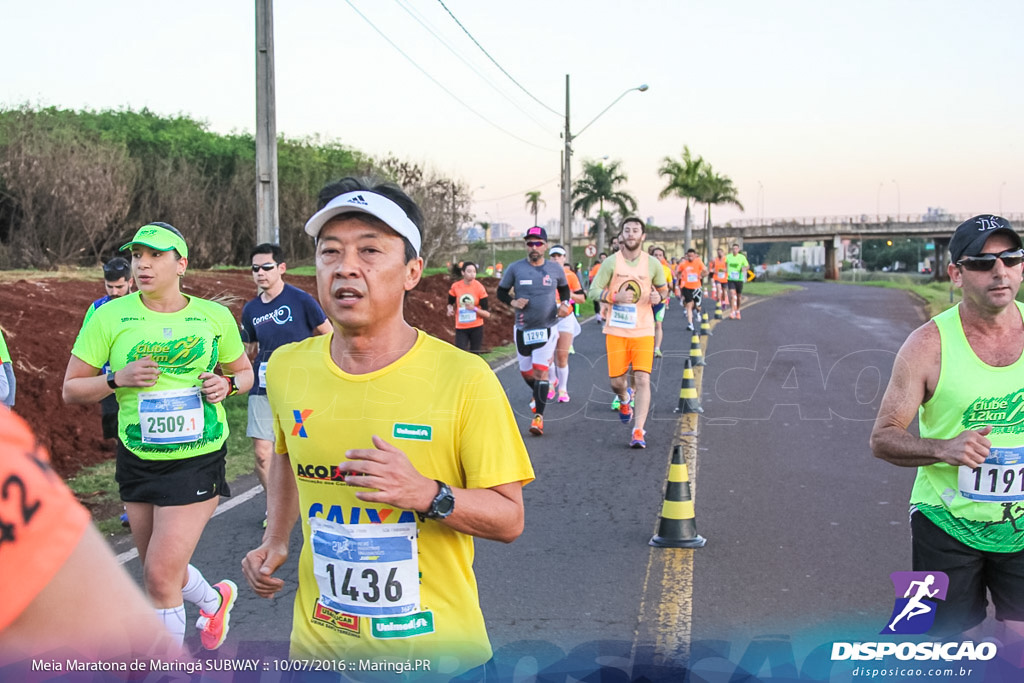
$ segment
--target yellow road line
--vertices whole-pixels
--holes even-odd
[[[693,549],[651,547],[649,551],[641,599],[638,624],[634,634],[631,661],[635,661],[638,647],[652,644],[659,664],[684,665],[688,662],[692,637]],[[699,465],[697,458],[697,436],[698,414],[682,414],[677,422],[673,445],[682,444],[690,478],[691,497],[696,501],[696,483]],[[702,383],[703,366],[694,369],[698,394]],[[672,467],[669,463],[666,472]]]

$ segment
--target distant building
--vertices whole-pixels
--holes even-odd
[[[922,221],[927,222],[943,222],[952,220],[952,216],[944,209],[940,207],[928,207],[926,212],[922,218]]]

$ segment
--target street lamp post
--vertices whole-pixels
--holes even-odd
[[[880,180],[876,194],[876,222],[880,224],[880,196],[884,183]]]
[[[572,240],[571,227],[572,214],[571,205],[571,176],[572,142],[613,106],[629,93],[633,91],[645,92],[649,86],[645,84],[625,90],[596,116],[574,135],[570,130],[570,85],[569,76],[567,73],[566,78],[565,126],[563,135],[564,143],[562,177],[561,214],[561,236],[562,242],[571,255],[571,244]]]
[[[1003,181],[999,187],[998,200],[999,213],[1001,216],[1003,212],[1002,207],[1002,195],[1003,187],[1007,185],[1007,181]]]
[[[891,182],[895,185],[897,193],[897,222],[900,222],[901,212],[901,208],[900,203],[901,205],[900,189],[897,182],[894,178]]]
[[[758,196],[758,204],[757,208],[758,212],[758,220],[759,224],[763,223],[764,213],[764,187],[761,181],[758,180],[759,191]]]

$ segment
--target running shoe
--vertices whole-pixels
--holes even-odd
[[[120,515],[120,522],[122,526],[126,528],[130,528],[130,524],[128,516],[126,511]]]
[[[196,627],[200,630],[200,636],[203,647],[208,650],[216,650],[223,644],[229,631],[230,613],[235,603],[237,594],[237,586],[232,580],[225,580],[214,585],[213,588],[219,592],[222,598],[220,606],[214,614],[209,614],[201,609],[199,618],[196,623]]]
[[[633,414],[633,409],[630,402],[621,403],[619,410],[619,419],[624,424],[628,424],[632,420]]]
[[[737,319],[741,319],[741,314],[739,310],[737,310],[736,313],[735,318]]]
[[[645,431],[639,428],[633,429],[630,445],[631,448],[638,449],[646,448],[645,435]]]
[[[663,355],[660,349],[661,348],[655,348],[654,351],[654,357],[659,358],[663,357]]]
[[[531,412],[534,413],[536,412],[536,404],[534,399],[531,399],[529,405]]]
[[[543,415],[535,415],[532,421],[529,429],[530,433],[538,436],[543,435]]]
[[[547,397],[547,401],[550,402],[554,400],[556,395],[556,391],[558,386],[558,379],[555,377],[549,386],[549,391]]]
[[[616,394],[611,404],[611,411],[615,411],[619,410],[620,406],[620,398]]]
[[[561,389],[558,393],[558,403],[567,403],[571,400],[567,392]]]
[[[694,329],[693,323],[692,322],[688,322],[686,329],[689,331],[693,331]]]

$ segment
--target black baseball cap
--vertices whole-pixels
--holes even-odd
[[[535,239],[539,239],[546,242],[548,238],[546,231],[544,228],[537,226],[533,226],[527,230],[524,236],[524,240]]]
[[[1022,240],[1006,219],[995,215],[977,215],[960,224],[956,229],[951,239],[949,247],[951,258],[951,263],[955,264],[966,256],[976,256],[980,254],[983,247],[988,238],[995,234],[1002,233],[1007,234],[1013,241],[1018,249],[1022,248]]]

